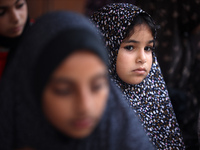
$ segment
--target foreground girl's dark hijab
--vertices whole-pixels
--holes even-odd
[[[46,121],[43,115],[40,103],[41,101],[41,95],[45,85],[46,85],[51,74],[54,70],[61,62],[64,59],[73,52],[79,49],[87,49],[97,55],[106,65],[107,61],[106,52],[102,43],[95,29],[86,18],[77,14],[68,12],[56,12],[45,15],[37,20],[30,30],[25,36],[17,51],[16,56],[9,65],[2,79],[0,87],[0,141],[1,139],[0,149],[10,149],[27,147],[34,148],[38,150],[50,149],[74,149],[90,149],[94,150],[99,149],[119,150],[124,149],[128,150],[135,149],[140,150],[153,149],[136,117],[131,113],[123,102],[119,93],[111,83],[110,85],[110,94],[108,100],[106,109],[102,118],[99,124],[89,137],[81,140],[73,139],[59,132]]]
[[[152,19],[146,12],[134,5],[126,3],[115,3],[113,4],[109,4],[94,13],[91,17],[92,20],[101,31],[105,39],[106,45],[108,49],[110,64],[109,72],[112,79],[115,83],[121,90],[128,101],[130,106],[136,112],[140,119],[150,139],[157,148],[158,149],[184,149],[183,140],[180,131],[173,109],[163,77],[156,57],[153,51],[153,61],[151,69],[149,73],[145,79],[139,84],[134,85],[123,82],[118,76],[116,72],[116,62],[119,48],[121,43],[127,36],[128,32],[132,29],[132,25],[134,24],[134,18],[140,14],[144,14],[148,16]],[[156,27],[154,33],[153,31],[153,36],[156,36]]]

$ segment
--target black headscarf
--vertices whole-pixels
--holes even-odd
[[[54,12],[43,16],[39,19],[36,22],[25,36],[16,53],[16,55],[12,62],[9,64],[1,83],[0,88],[0,142],[1,140],[0,149],[9,150],[15,148],[20,148],[27,147],[34,148],[38,150],[51,149],[58,150],[66,149],[68,150],[72,149],[103,150],[130,150],[135,149],[140,150],[153,149],[135,115],[131,114],[119,93],[119,91],[110,82],[110,92],[106,108],[101,121],[91,135],[83,139],[73,139],[59,132],[46,121],[41,108],[41,95],[45,85],[46,85],[51,74],[61,62],[63,60],[72,53],[77,50],[86,49],[94,53],[106,64],[108,60],[105,48],[93,25],[91,25],[87,19],[80,15],[68,12]]]
[[[126,37],[134,22],[135,16],[142,14],[146,14],[152,19],[147,13],[138,7],[134,5],[126,3],[112,3],[114,4],[109,4],[95,12],[91,17],[92,20],[101,31],[105,38],[105,42],[108,49],[109,58],[110,64],[109,72],[112,79],[115,83],[121,90],[126,98],[129,104],[137,114],[140,119],[142,124],[147,132],[147,134],[154,145],[159,149],[184,149],[184,145],[181,133],[173,109],[166,87],[165,82],[162,75],[161,70],[154,52],[153,53],[153,61],[151,69],[149,73],[145,79],[140,83],[135,85],[126,83],[121,80],[118,76],[116,70],[116,63],[119,47],[122,42]],[[155,31],[156,34],[156,28]]]
[[[21,40],[24,34],[28,31],[32,24],[29,18],[30,17],[28,17],[22,33],[21,35],[14,38],[4,37],[6,36],[0,36],[0,47],[4,47],[2,48],[6,50],[5,51],[9,52],[8,53],[6,60],[6,65],[4,69],[3,68],[3,73],[6,69],[9,62],[10,64],[10,62],[13,58],[15,55],[17,47]]]

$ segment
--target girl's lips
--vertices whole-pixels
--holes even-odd
[[[142,68],[139,68],[132,71],[135,72],[137,74],[142,75],[146,73],[146,69]]]
[[[21,31],[22,30],[22,26],[17,26],[19,27],[15,27],[11,29],[12,34],[13,33],[17,33]]]
[[[88,118],[84,119],[82,119],[73,121],[72,123],[73,127],[77,128],[75,129],[80,129],[91,128],[93,126],[94,122],[92,119]]]

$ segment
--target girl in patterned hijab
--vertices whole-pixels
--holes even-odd
[[[166,87],[154,50],[155,49],[156,27],[155,23],[149,15],[141,9],[131,4],[123,3],[113,3],[115,4],[110,4],[102,8],[91,16],[91,18],[96,25],[101,31],[104,37],[109,53],[110,62],[109,71],[112,79],[121,90],[126,98],[129,104],[138,115],[147,134],[154,145],[159,149],[184,149],[184,143],[180,131]]]

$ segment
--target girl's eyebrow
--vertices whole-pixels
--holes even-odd
[[[153,40],[151,40],[147,43],[151,44],[149,43],[154,43],[155,42],[154,38]]]
[[[59,77],[55,78],[55,77],[50,80],[50,81],[54,83],[61,84],[67,84],[74,85],[75,84],[73,80],[71,79],[69,79],[65,77]]]
[[[133,40],[127,40],[123,41],[123,43],[141,43],[139,41]],[[147,42],[148,44],[153,43],[155,42],[154,38],[153,40],[151,40]]]
[[[21,0],[16,0],[15,4],[19,2]]]
[[[99,79],[108,79],[108,74],[106,73],[100,73],[92,77],[91,82],[94,82]]]
[[[76,84],[75,80],[74,82],[73,79],[68,78],[64,77],[52,77],[50,80],[50,84],[63,84],[71,86],[75,86]],[[98,80],[103,79],[107,80],[108,78],[108,74],[107,72],[105,73],[99,73],[93,76],[90,80],[91,84],[92,83]]]
[[[6,9],[10,7],[11,6],[0,6],[0,9]],[[14,4],[15,5],[21,0],[16,0]]]
[[[133,40],[126,40],[122,43],[141,43],[139,41]]]

